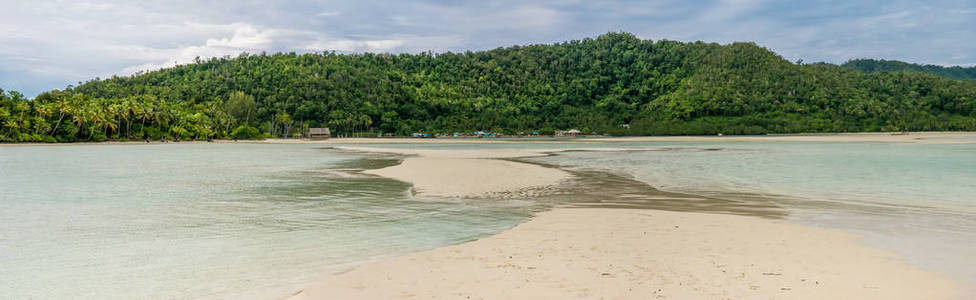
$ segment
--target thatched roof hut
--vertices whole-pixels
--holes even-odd
[[[326,139],[331,137],[331,133],[329,128],[309,128],[308,137],[310,139]]]

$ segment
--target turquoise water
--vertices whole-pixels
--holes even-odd
[[[976,144],[836,143],[771,142],[759,143],[728,142],[703,143],[636,143],[604,144],[598,146],[648,150],[619,152],[567,152],[557,155],[533,160],[572,170],[601,170],[628,175],[661,190],[732,199],[745,195],[766,199],[788,211],[787,219],[798,223],[846,230],[862,234],[864,243],[892,251],[919,267],[944,273],[971,286],[976,286]]]
[[[359,174],[359,170],[393,165],[397,158],[327,149],[312,145],[203,144],[0,147],[0,299],[123,298],[279,298],[308,282],[366,261],[468,241],[509,228],[552,202],[546,198],[493,200],[432,199],[409,196],[407,183]],[[370,146],[442,149],[554,149],[599,148],[640,151],[573,151],[528,160],[582,173],[595,171],[621,175],[665,191],[749,201],[760,197],[787,212],[785,218],[795,222],[862,233],[865,243],[893,251],[922,268],[943,272],[974,287],[976,283],[976,144],[815,143],[779,142],[632,143],[628,142],[590,143],[553,142],[545,143],[381,145]]]
[[[919,205],[968,210],[976,209],[976,144],[842,143],[801,143],[797,142],[759,143],[669,143],[621,144],[614,147],[654,150],[610,153],[602,152],[567,152],[549,160],[560,166],[609,169],[630,174],[660,189],[694,193],[726,192],[731,191],[778,195],[793,195],[807,198],[851,203],[889,205]]]
[[[385,158],[325,149],[305,145],[190,144],[0,147],[0,299],[33,299],[277,298],[295,291],[302,284],[364,261],[467,241],[508,228],[524,219],[534,207],[526,201],[465,202],[408,197],[406,183],[357,174],[358,169],[396,163]]]
[[[604,151],[567,151],[551,156],[525,159],[569,170],[610,172],[627,176],[659,190],[746,202],[760,199],[763,205],[770,203],[785,210],[787,219],[797,223],[845,230],[860,234],[864,243],[894,252],[919,267],[947,274],[969,286],[976,287],[976,140],[959,138],[944,144],[859,142],[615,142],[591,143],[567,142],[484,144],[376,145],[380,147],[446,149],[545,149],[568,150],[584,148]],[[688,210],[683,206],[675,210]]]
[[[976,141],[963,140],[952,144],[876,143],[750,142],[570,142],[520,143],[481,144],[379,144],[372,147],[442,149],[531,149],[570,150],[574,149],[639,150],[643,151],[571,151],[545,158],[532,160],[566,168],[596,169],[628,174],[659,189],[700,194],[740,192],[797,197],[845,203],[934,207],[968,211],[976,210]]]

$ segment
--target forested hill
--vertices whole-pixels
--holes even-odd
[[[585,132],[619,135],[746,134],[810,132],[976,130],[976,83],[951,80],[924,73],[865,73],[830,64],[794,64],[766,49],[751,43],[720,44],[641,40],[628,33],[609,33],[598,37],[549,45],[516,46],[476,52],[432,54],[300,54],[243,55],[233,58],[212,59],[133,76],[93,80],[65,90],[43,93],[30,102],[9,95],[0,101],[0,140],[44,140],[55,141],[158,138],[201,139],[264,135],[293,136],[308,127],[329,126],[338,134],[361,132],[407,135],[413,132],[448,133],[480,130],[512,133],[577,128]]]
[[[862,59],[857,59],[848,61],[842,65],[843,67],[864,72],[872,73],[877,72],[901,72],[903,71],[927,73],[947,78],[962,80],[976,81],[976,66],[972,67],[965,67],[957,66],[947,67],[935,65],[924,65],[892,60]]]

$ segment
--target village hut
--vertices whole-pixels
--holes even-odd
[[[578,136],[582,135],[582,131],[575,129],[569,129],[571,130],[561,131],[555,131],[554,134],[556,136]]]
[[[331,133],[329,128],[310,128],[308,134],[308,138],[311,139],[327,139],[331,137]]]

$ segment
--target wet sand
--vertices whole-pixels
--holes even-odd
[[[293,299],[378,299],[401,298],[524,299],[647,299],[658,298],[697,299],[734,298],[837,299],[948,299],[959,295],[962,287],[939,274],[916,269],[888,252],[861,246],[856,235],[839,231],[790,224],[775,218],[754,216],[750,214],[719,214],[651,209],[590,208],[560,207],[540,213],[527,222],[494,236],[471,242],[367,264],[308,285],[293,295]],[[400,150],[357,147],[346,150],[393,152],[409,156],[399,165],[373,171],[375,175],[386,176],[413,183],[416,193],[443,197],[475,197],[558,185],[572,174],[538,165],[498,159],[544,154],[537,151],[490,150]]]

